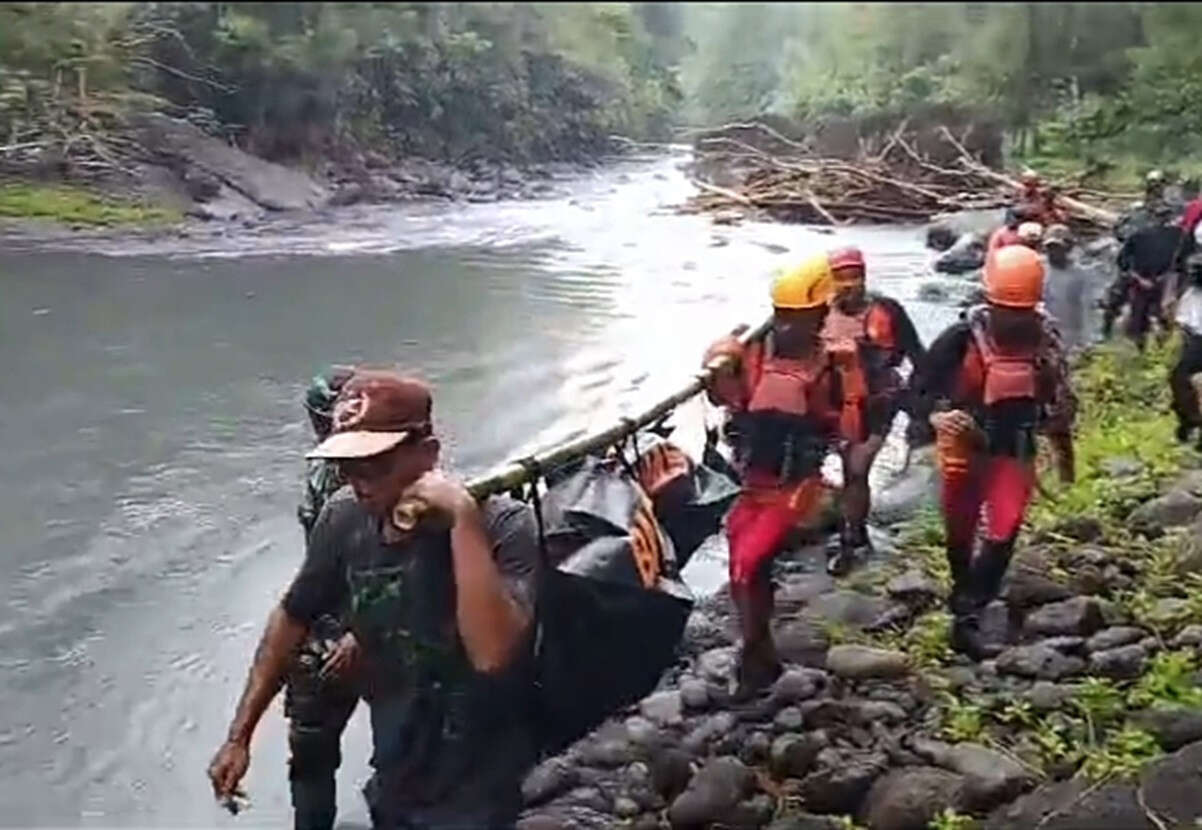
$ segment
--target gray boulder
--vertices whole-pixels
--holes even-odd
[[[1134,526],[1157,529],[1163,529],[1188,525],[1202,513],[1202,499],[1186,491],[1171,491],[1145,503],[1131,513],[1129,520]]]
[[[927,830],[931,821],[946,808],[964,812],[968,805],[966,783],[962,776],[934,767],[911,767],[893,770],[880,778],[872,785],[861,811],[861,821],[872,830]]]
[[[750,795],[754,785],[754,776],[751,770],[735,757],[720,757],[707,762],[692,779],[685,790],[673,800],[668,812],[668,818],[673,828],[702,828],[721,821],[745,798]]]
[[[840,645],[830,648],[826,657],[826,669],[834,675],[847,679],[860,680],[874,678],[892,678],[906,674],[909,670],[908,660],[905,653],[856,645]]]
[[[809,734],[785,734],[780,736],[771,744],[770,755],[770,768],[773,774],[779,778],[801,778],[808,774],[813,768],[816,759],[823,746],[821,741]]]
[[[1028,634],[1052,636],[1059,635],[1079,635],[1088,636],[1101,628],[1104,622],[1100,606],[1096,600],[1090,597],[1082,597],[1078,596],[1058,602],[1050,603],[1036,609],[1027,616],[1024,627]]]
[[[1202,707],[1175,707],[1154,708],[1137,713],[1134,718],[1137,725],[1155,736],[1162,747],[1169,751],[1174,751],[1194,742],[1202,741]]]
[[[1093,674],[1116,679],[1132,679],[1142,674],[1147,658],[1147,653],[1142,645],[1136,643],[1129,645],[1092,653],[1089,658],[1089,671]]]
[[[1033,775],[1024,767],[1006,755],[976,744],[964,743],[950,746],[941,742],[915,738],[914,749],[919,755],[927,758],[932,764],[955,772],[965,777],[966,793],[971,804],[976,810],[988,809],[998,804],[1012,799],[1035,783]]]
[[[980,235],[973,233],[963,233],[956,242],[936,259],[933,266],[938,273],[961,274],[982,268],[985,263],[985,243]]]
[[[1133,626],[1113,626],[1104,629],[1091,636],[1086,644],[1087,651],[1092,652],[1112,649],[1138,642],[1145,636],[1144,630]]]
[[[1039,644],[1019,646],[1004,650],[995,661],[999,673],[1035,679],[1056,680],[1080,674],[1086,667],[1085,661],[1080,658],[1067,656],[1047,646]]]
[[[843,814],[854,814],[874,781],[883,773],[888,764],[886,756],[880,753],[865,753],[859,752],[839,756],[838,762],[828,765],[808,775],[802,780],[799,791],[808,809],[820,813]]]

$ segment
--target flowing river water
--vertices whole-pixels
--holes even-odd
[[[287,826],[286,729],[277,701],[258,730],[246,783],[253,806],[235,820],[214,805],[204,770],[225,729],[263,621],[303,556],[295,510],[310,433],[299,401],[309,378],[328,362],[372,361],[412,367],[436,385],[435,411],[453,466],[467,476],[596,426],[655,399],[694,372],[706,343],[734,324],[763,317],[771,269],[835,242],[859,244],[868,256],[871,285],[904,301],[926,341],[956,313],[949,304],[919,301],[919,287],[932,278],[920,227],[856,228],[829,234],[805,227],[750,223],[728,228],[671,210],[692,192],[678,155],[631,160],[558,184],[559,195],[540,201],[354,208],[257,230],[147,242],[100,238],[85,245],[0,238],[0,424],[0,824],[11,826]],[[368,725],[362,707],[345,735],[339,783],[340,822],[366,823],[359,787],[367,777]],[[685,575],[698,592],[714,590],[725,575],[720,540],[699,553]],[[683,437],[699,436],[705,408],[699,399],[680,410]],[[878,480],[900,465],[896,441],[878,461]],[[953,296],[965,283],[945,279]]]

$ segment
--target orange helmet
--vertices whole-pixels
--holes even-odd
[[[986,264],[984,278],[985,291],[988,302],[1004,307],[1030,309],[1035,307],[1042,299],[1044,268],[1041,258],[1037,252],[1023,245],[1011,245],[1000,248],[991,254]]]

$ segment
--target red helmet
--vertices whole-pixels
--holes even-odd
[[[828,251],[828,261],[832,271],[847,268],[857,268],[863,271],[865,267],[865,263],[862,251],[857,247],[849,246]]]

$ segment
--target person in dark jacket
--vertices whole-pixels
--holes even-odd
[[[1178,225],[1171,222],[1172,210],[1162,201],[1152,206],[1149,222],[1131,233],[1124,242],[1117,259],[1119,276],[1108,290],[1104,306],[1103,323],[1103,336],[1110,337],[1114,323],[1125,306],[1130,305],[1125,332],[1142,351],[1154,318],[1159,321],[1162,330],[1167,330],[1169,323],[1162,315],[1162,302],[1166,281],[1175,267],[1181,250],[1182,230]]]

